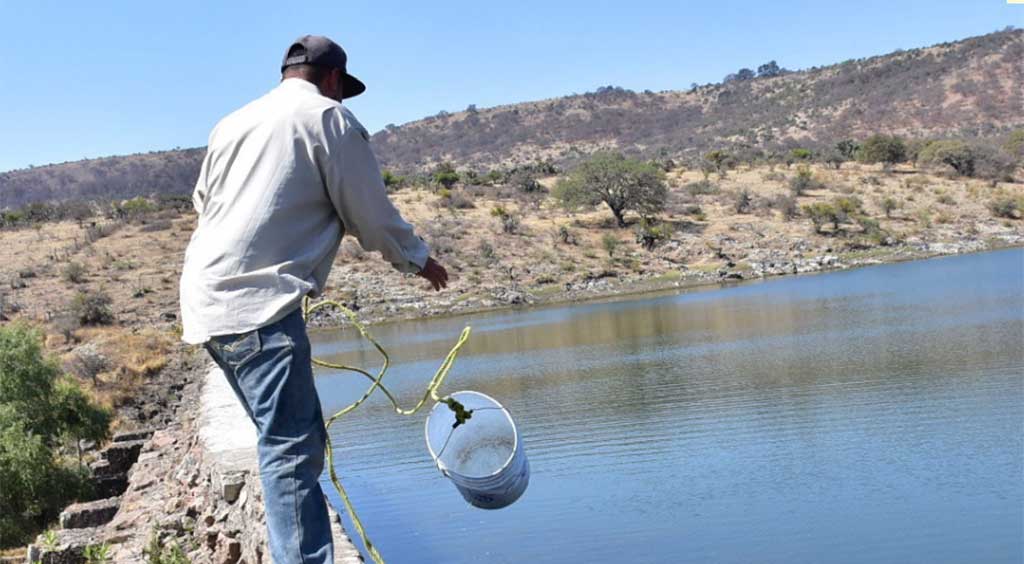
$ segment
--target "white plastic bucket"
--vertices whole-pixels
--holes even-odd
[[[524,493],[529,481],[529,464],[514,423],[508,411],[490,396],[474,391],[459,391],[450,396],[472,412],[471,418],[455,428],[455,414],[445,403],[437,403],[432,409],[426,421],[425,430],[427,446],[439,470],[450,479],[465,499],[474,506],[486,509],[499,509],[516,501]]]

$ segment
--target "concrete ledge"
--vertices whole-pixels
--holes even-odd
[[[214,366],[207,372],[201,387],[200,430],[199,434],[206,456],[223,471],[249,471],[255,474],[258,470],[258,464],[256,447],[257,439],[256,429],[238,400],[220,369]]]
[[[219,368],[213,365],[203,378],[200,390],[200,418],[199,437],[203,450],[203,457],[212,475],[211,480],[215,490],[231,506],[246,506],[251,495],[258,505],[262,505],[262,493],[258,475],[257,435],[255,427]],[[333,535],[335,564],[358,564],[365,562],[343,529],[340,517],[328,502],[329,515]],[[246,521],[244,526],[252,528],[248,536],[261,538],[265,536],[265,520],[260,518],[257,522]],[[218,523],[225,518],[214,518],[214,522]],[[230,553],[225,561],[233,561]],[[239,550],[248,550],[242,545]],[[262,506],[258,513],[262,517]],[[230,544],[228,550],[235,546]]]

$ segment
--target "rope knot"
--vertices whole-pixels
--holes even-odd
[[[468,410],[459,402],[450,397],[444,400],[444,403],[454,412],[456,421],[452,426],[453,430],[462,424],[472,417],[473,410]]]

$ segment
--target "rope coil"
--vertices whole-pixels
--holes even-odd
[[[403,409],[392,394],[381,382],[390,365],[390,358],[386,351],[369,333],[353,311],[336,301],[325,299],[313,305],[307,296],[303,303],[303,319],[308,321],[312,314],[323,309],[334,308],[344,314],[362,337],[369,341],[383,357],[383,364],[375,376],[360,368],[332,362],[313,357],[313,364],[330,369],[351,371],[362,375],[373,382],[359,399],[338,411],[328,419],[325,425],[327,430],[326,457],[330,479],[342,500],[356,530],[370,556],[376,564],[384,564],[383,558],[366,533],[365,529],[337,475],[333,461],[333,451],[329,429],[336,420],[355,409],[379,389],[389,400],[397,414],[406,416],[416,414],[429,399],[445,404],[454,412],[456,421],[453,425],[453,430],[472,417],[473,410],[466,410],[464,406],[453,398],[439,396],[437,391],[444,382],[460,350],[468,339],[472,328],[468,326],[464,328],[459,337],[430,381],[422,398],[411,409]]]

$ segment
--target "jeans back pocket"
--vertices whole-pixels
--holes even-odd
[[[210,345],[223,362],[236,371],[261,352],[262,345],[258,329],[248,332],[236,335],[216,336],[211,338]]]

